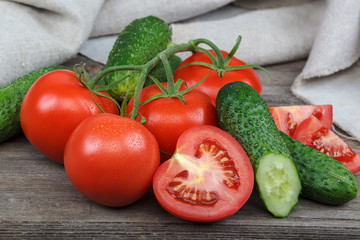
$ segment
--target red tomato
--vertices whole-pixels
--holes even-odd
[[[86,118],[101,112],[92,99],[92,92],[82,85],[77,78],[74,72],[67,70],[57,70],[46,74],[41,77],[34,83],[25,96],[21,107],[20,116],[20,120],[23,131],[28,140],[41,152],[49,158],[59,163],[63,163],[64,148],[68,138],[77,125]],[[106,98],[94,96],[95,100],[106,112],[118,114],[118,109],[114,102]]]
[[[312,148],[319,150],[319,151],[328,155],[341,162],[353,173],[360,171],[360,155],[356,153],[337,135],[328,128],[323,125],[321,121],[314,116],[310,116],[309,118],[305,120],[298,126],[293,135],[293,138]]]
[[[184,95],[186,104],[176,97],[172,98],[160,98],[149,102],[139,107],[139,114],[145,117],[146,121],[144,125],[154,135],[158,142],[160,150],[170,155],[161,154],[161,160],[164,161],[170,158],[175,149],[177,140],[184,131],[189,128],[196,125],[217,125],[216,113],[216,109],[207,95],[194,89]],[[140,97],[140,102],[142,102],[154,95],[162,93],[160,89],[154,84],[142,89]],[[127,116],[131,113],[134,103],[134,98],[131,98],[127,107]],[[136,119],[140,122],[140,116]],[[166,88],[167,84],[162,83]]]
[[[221,87],[222,87],[228,83],[236,81],[241,81],[246,83],[253,87],[261,96],[262,92],[262,86],[259,78],[256,72],[251,67],[246,69],[227,71],[221,78],[217,71],[212,70],[209,75],[196,89],[208,95],[211,99],[214,105],[216,104],[216,100],[217,94]],[[203,52],[197,52],[182,62],[174,74],[175,81],[181,79],[185,81],[189,87],[193,86],[204,78],[208,74],[210,69],[208,67],[200,65],[191,65],[184,67],[181,66],[194,62],[202,62],[212,64],[211,59]],[[233,56],[229,63],[229,66],[240,66],[247,64]],[[225,59],[228,54],[227,52],[221,51]],[[213,49],[209,51],[215,56]]]
[[[167,161],[162,164],[155,173],[153,181],[153,187],[156,198],[162,207],[170,213],[180,218],[187,220],[201,222],[211,222],[220,220],[230,216],[237,212],[245,203],[249,198],[253,190],[254,178],[253,170],[249,159],[240,144],[229,134],[216,127],[212,126],[201,125],[190,128],[182,134],[178,140],[175,154]]]
[[[153,176],[160,163],[159,149],[155,138],[146,128],[136,121],[113,114],[104,113],[96,115],[85,120],[74,130],[69,139],[65,149],[64,164],[66,172],[73,186],[82,194],[88,198],[100,204],[113,207],[118,207],[130,204],[141,198],[151,186]]]
[[[290,136],[292,136],[297,126],[303,121],[312,115],[319,119],[325,127],[330,129],[332,125],[333,116],[332,105],[300,105],[298,106],[292,106],[270,107],[269,109],[279,130],[285,133]]]

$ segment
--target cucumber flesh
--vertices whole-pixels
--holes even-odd
[[[269,153],[263,156],[260,160],[256,174],[256,180],[260,196],[263,200],[266,207],[274,216],[279,217],[288,216],[290,212],[289,209],[291,209],[298,203],[298,196],[301,189],[296,168],[290,159],[282,154],[273,153]]]

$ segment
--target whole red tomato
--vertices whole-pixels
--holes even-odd
[[[241,81],[246,83],[253,87],[261,96],[262,92],[262,86],[259,78],[257,74],[253,68],[247,68],[245,69],[228,71],[221,77],[217,71],[212,70],[209,75],[196,89],[208,95],[211,99],[214,105],[216,104],[216,98],[217,94],[221,87],[228,83],[236,81]],[[189,87],[193,86],[204,78],[208,74],[210,70],[208,67],[200,65],[194,65],[184,66],[190,63],[197,62],[201,62],[211,64],[211,59],[203,52],[197,52],[182,62],[175,72],[174,77],[175,81],[181,79],[185,81]],[[232,57],[228,65],[229,66],[239,66],[246,65],[246,63],[236,58],[237,57]],[[228,52],[224,51],[221,51],[224,58],[228,55]],[[213,49],[209,51],[215,56]]]
[[[73,186],[81,193],[88,198],[100,204],[113,207],[121,207],[132,203],[141,198],[151,186],[153,176],[160,163],[159,149],[155,138],[143,125],[131,119],[112,114],[103,113],[90,117],[83,121],[72,133],[66,145],[64,160],[64,164],[66,172]]]
[[[184,131],[189,128],[196,125],[217,125],[216,110],[209,97],[205,94],[194,89],[183,95],[187,104],[184,104],[178,97],[166,98],[159,98],[151,101],[139,107],[139,114],[147,119],[144,125],[155,137],[158,141],[160,150],[168,154],[161,154],[161,160],[163,161],[171,157],[175,149],[177,140]],[[143,89],[140,95],[140,103],[153,96],[162,93],[157,85],[153,84]],[[127,109],[127,115],[129,115],[133,109],[134,103],[134,96],[129,102]],[[167,83],[163,83],[163,86],[167,87]],[[140,122],[140,116],[136,119]]]
[[[41,77],[34,83],[25,96],[20,111],[20,120],[23,132],[29,141],[41,152],[49,158],[59,163],[63,163],[63,158],[65,145],[71,133],[79,123],[88,117],[102,112],[97,106],[92,98],[92,92],[80,83],[74,72],[67,70],[57,70],[46,74]],[[106,98],[94,95],[95,100],[102,108],[106,112],[118,114],[118,110],[116,104],[112,101]],[[107,94],[103,91],[102,94]]]
[[[202,222],[210,222],[220,220],[230,216],[238,211],[246,202],[249,198],[252,192],[254,183],[254,173],[249,159],[242,147],[231,135],[214,126],[201,125],[193,127],[187,130],[179,137],[174,155],[159,167],[154,176],[153,183],[153,187],[156,198],[162,207],[172,214],[186,220]]]

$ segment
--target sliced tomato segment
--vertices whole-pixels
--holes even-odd
[[[297,140],[308,146],[318,150],[321,152],[326,154],[341,162],[353,173],[360,171],[360,156],[352,150],[348,144],[343,141],[340,137],[328,128],[324,126],[320,120],[314,116],[310,116],[310,117],[304,120],[296,129],[292,137]]]
[[[163,163],[156,172],[153,181],[153,187],[156,198],[162,207],[173,215],[186,220],[201,222],[211,222],[220,220],[230,216],[236,212],[243,206],[250,196],[253,188],[254,180],[253,170],[249,159],[239,143],[229,134],[216,127],[207,125],[200,125],[187,130],[182,134],[178,140],[176,150],[172,158]]]
[[[314,116],[320,120],[324,126],[330,129],[332,125],[333,121],[333,116],[332,105],[299,105],[297,106],[290,106],[270,107],[269,109],[279,130],[285,133],[290,136],[292,136],[295,130],[299,124],[310,116]]]

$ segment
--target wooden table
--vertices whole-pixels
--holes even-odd
[[[121,208],[110,208],[99,205],[85,198],[73,188],[65,173],[63,166],[49,160],[35,149],[24,137],[20,136],[0,145],[0,239],[24,238],[43,239],[110,239],[115,238],[132,239],[136,238],[147,239],[206,239],[277,238],[314,239],[338,239],[345,236],[351,239],[360,238],[360,197],[342,206],[328,206],[304,199],[300,199],[298,204],[289,217],[282,219],[272,217],[265,209],[257,194],[253,194],[247,203],[234,215],[222,221],[208,224],[193,223],[176,218],[163,210],[156,200],[151,190],[139,201],[127,207]],[[269,80],[264,73],[259,72],[263,85],[263,96],[269,106],[305,104],[290,93],[291,84],[304,65],[305,60],[273,66],[267,66],[274,80]],[[87,68],[93,76],[100,71],[102,66],[81,56],[76,56],[65,64],[71,66],[82,61],[87,63]],[[358,142],[345,140],[356,152],[360,153],[360,146]],[[357,181],[360,182],[360,174],[356,174]]]

